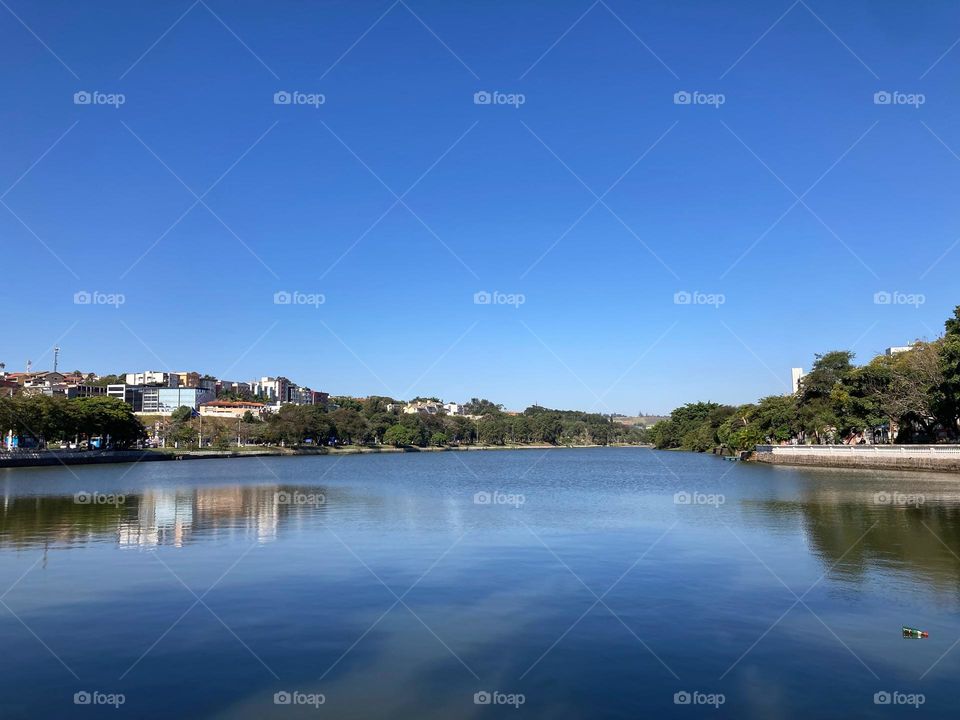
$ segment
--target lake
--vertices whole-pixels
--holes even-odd
[[[632,447],[237,459],[0,470],[0,648],[0,717],[378,718],[911,717],[955,715],[960,653],[960,478],[954,475],[776,467],[724,461],[716,457]],[[901,625],[927,630],[929,640],[904,640]]]

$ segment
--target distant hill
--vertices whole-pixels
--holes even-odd
[[[660,421],[669,420],[669,416],[651,416],[615,416],[614,421],[627,426],[636,427],[643,427],[648,428]]]

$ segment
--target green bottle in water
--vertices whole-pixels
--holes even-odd
[[[928,638],[929,636],[928,632],[924,631],[914,628],[903,626],[902,628],[903,638],[912,638],[919,639]]]

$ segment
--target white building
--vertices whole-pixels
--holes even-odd
[[[443,414],[444,406],[437,402],[427,401],[420,401],[408,405],[403,408],[402,412],[406,414],[421,414],[434,415]]]
[[[453,402],[444,403],[443,407],[447,415],[458,416],[465,415],[466,413],[464,406],[461,404]]]
[[[886,349],[884,353],[888,356],[893,356],[893,355],[913,350],[913,346],[894,346]]]
[[[791,371],[792,393],[797,394],[800,388],[799,384],[805,374],[802,368],[792,368]]]
[[[160,371],[145,371],[138,373],[126,373],[126,384],[136,386],[149,386],[178,387],[179,381],[178,375]]]
[[[273,377],[266,376],[257,381],[253,381],[248,385],[252,394],[267,403],[291,403],[299,405],[311,405],[326,402],[326,394],[313,391],[308,387],[298,385],[283,376]]]
[[[289,380],[283,377],[277,377],[263,376],[259,381],[255,380],[250,383],[250,388],[253,395],[260,397],[269,402],[281,402],[286,400],[287,388],[290,384]]]

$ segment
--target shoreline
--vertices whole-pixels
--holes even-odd
[[[902,452],[881,451],[883,455],[867,455],[841,451],[799,454],[779,453],[769,446],[758,446],[748,461],[762,464],[782,466],[872,470],[883,470],[960,473],[960,455],[921,455],[911,452],[910,446],[892,446],[898,449],[903,448]]]
[[[0,454],[0,469],[149,462],[214,459],[237,459],[255,457],[281,457],[409,453],[428,452],[522,450],[542,450],[606,448],[649,448],[653,446],[620,444],[604,445],[567,445],[528,444],[499,446],[489,445],[437,447],[348,446],[337,448],[300,448],[268,447],[243,450],[179,450],[170,448],[143,450],[88,451],[84,452],[51,450],[10,454]]]

